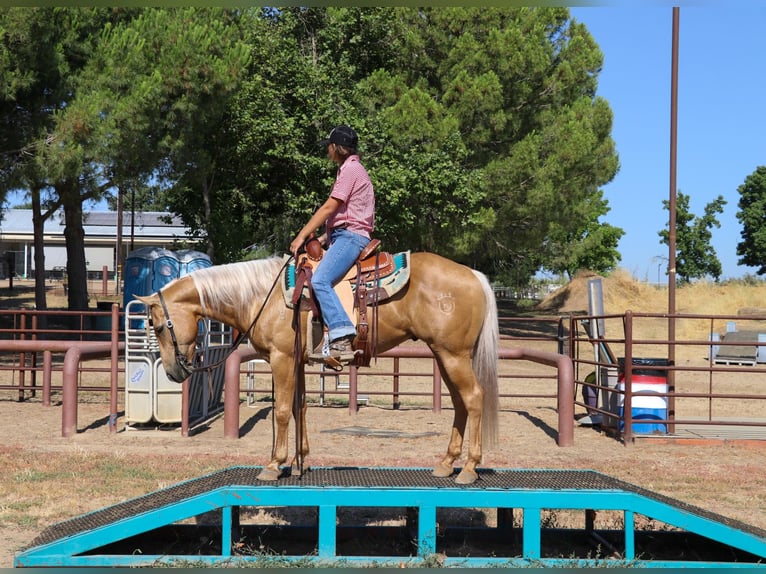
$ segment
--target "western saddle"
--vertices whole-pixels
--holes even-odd
[[[372,239],[359,256],[355,264],[344,277],[344,281],[350,281],[354,286],[353,306],[357,311],[357,334],[353,344],[354,349],[362,352],[356,354],[353,364],[357,366],[369,366],[371,357],[376,356],[377,348],[377,307],[380,300],[380,291],[377,286],[379,279],[392,273],[397,269],[392,254],[380,250],[380,239]],[[309,306],[317,320],[321,317],[321,311],[315,301],[310,283],[312,269],[321,261],[324,251],[319,240],[312,235],[304,245],[306,257],[296,262],[296,287],[294,291],[292,303],[299,306],[304,286],[308,286]],[[373,327],[371,331],[368,313],[368,306],[372,311],[372,319]],[[331,368],[342,368],[342,366],[329,364]]]

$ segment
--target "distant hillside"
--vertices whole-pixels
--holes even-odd
[[[690,285],[680,286],[676,288],[676,309],[677,313],[716,315],[725,315],[766,313],[766,283],[761,282],[755,285],[749,285],[739,282],[731,282],[724,284],[701,281]],[[618,270],[607,277],[601,277],[605,314],[621,314],[628,310],[649,313],[663,313],[668,311],[668,287],[660,287],[636,280],[627,271]],[[588,295],[587,288],[588,280],[599,277],[596,273],[582,272],[574,277],[571,281],[545,298],[535,309],[541,312],[550,313],[588,313]]]

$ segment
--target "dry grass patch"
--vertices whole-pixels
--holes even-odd
[[[580,272],[569,283],[553,293],[538,305],[538,310],[548,312],[571,313],[588,312],[588,280],[601,278],[605,314],[621,314],[628,310],[640,313],[662,313],[668,310],[668,288],[635,280],[626,270],[619,269],[605,278],[591,272]],[[740,309],[762,309],[766,314],[766,282],[752,283],[733,281],[724,284],[705,281],[699,281],[694,283],[678,286],[676,290],[676,312],[687,314],[723,315],[737,314]]]

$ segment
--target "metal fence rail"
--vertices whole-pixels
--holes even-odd
[[[603,425],[627,443],[647,434],[634,432],[636,404],[646,400],[647,392],[634,390],[633,358],[678,356],[675,364],[657,367],[667,379],[667,388],[652,394],[666,403],[664,416],[653,421],[667,431],[651,435],[691,439],[714,438],[766,440],[766,390],[761,383],[766,367],[766,315],[711,315],[630,313],[601,316],[533,317],[501,317],[500,322],[501,339],[500,396],[506,401],[530,400],[562,407],[556,365],[547,356],[547,363],[503,355],[516,347],[568,357],[573,361],[576,392],[570,407],[579,414],[582,410],[601,416]],[[109,311],[0,310],[0,340],[22,346],[0,352],[0,391],[11,391],[23,402],[42,390],[45,404],[50,404],[50,393],[63,393],[63,389],[64,351],[55,351],[55,346],[24,349],[23,342],[55,341],[106,342],[112,339],[115,308]],[[392,408],[400,408],[404,401],[429,401],[435,411],[441,408],[442,383],[432,358],[411,356],[423,352],[404,348],[384,355],[369,368],[344,372],[340,377],[317,368],[307,368],[307,396],[321,405],[334,398],[348,403],[353,413],[360,402],[390,398]],[[111,417],[116,417],[118,396],[124,392],[125,357],[121,351],[117,357],[117,390],[111,383],[112,361],[89,360],[80,364],[76,383],[78,392],[110,393]],[[250,398],[271,393],[271,372],[267,363],[242,363],[236,391]],[[604,325],[603,332],[595,341],[586,328],[590,321]],[[117,341],[125,340],[122,314],[117,308]],[[676,340],[667,339],[669,320],[676,321]],[[585,390],[599,399],[595,405],[583,396]],[[615,361],[625,359],[624,373]],[[611,357],[602,352],[609,348]]]
[[[766,368],[766,315],[724,315],[628,313],[618,315],[571,317],[570,329],[576,382],[584,392],[601,399],[598,405],[586,402],[585,397],[576,397],[576,404],[602,417],[605,426],[619,430],[626,445],[639,436],[647,435],[686,438],[753,438],[766,441],[766,390],[762,383]],[[661,416],[654,418],[652,422],[664,428],[664,432],[638,433],[634,431],[637,407],[648,398],[662,400]],[[641,388],[642,377],[636,375],[638,358],[667,358],[667,365],[656,364],[652,366],[667,382],[656,390]],[[602,322],[606,334],[596,339],[583,326],[596,321]],[[675,321],[675,340],[668,339],[668,321]],[[609,371],[618,375],[618,381],[610,380]],[[641,338],[634,336],[637,332],[650,334]]]

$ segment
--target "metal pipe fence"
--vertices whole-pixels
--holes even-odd
[[[751,436],[766,439],[766,389],[762,383],[766,361],[766,315],[674,315],[630,312],[605,316],[529,317],[501,317],[501,358],[499,366],[500,396],[506,406],[523,399],[561,407],[556,365],[502,355],[516,346],[570,358],[577,395],[572,398],[572,408],[602,417],[602,425],[629,444],[642,433],[633,432],[636,424],[646,424],[638,408],[648,397],[664,401],[663,417],[651,420],[669,436],[681,436],[692,427],[699,436],[710,436],[714,429],[729,429],[732,437],[749,431]],[[24,348],[23,342],[48,341],[110,341],[113,330],[112,322],[117,320],[117,340],[124,341],[122,312],[114,319],[113,311],[45,311],[25,310],[0,310],[0,341],[16,341],[22,346],[0,352],[0,392],[9,391],[21,401],[32,398],[42,389],[55,393],[64,391],[54,376],[64,372],[64,352],[42,347]],[[320,406],[334,400],[348,401],[349,410],[355,413],[359,403],[389,399],[394,410],[410,403],[429,404],[434,410],[441,408],[442,385],[433,358],[407,356],[408,350],[384,354],[368,368],[355,370],[353,386],[350,371],[338,374],[315,367],[307,368],[307,396]],[[118,389],[113,392],[110,378],[114,368],[110,362],[90,359],[78,365],[77,391],[118,395],[125,391],[124,353],[118,353]],[[238,375],[238,397],[271,394],[271,371],[266,363],[242,363]],[[668,357],[671,344],[675,348],[676,364],[651,366],[665,378],[666,387],[650,392],[633,388],[642,384],[641,373],[636,381],[635,359]],[[669,320],[676,321],[676,340],[668,340]],[[595,404],[585,398],[586,390],[598,399]],[[602,325],[594,339],[591,325]]]
[[[79,341],[110,340],[112,330],[112,311],[63,311],[22,309],[18,310],[0,310],[0,340],[28,341],[39,340],[68,340]],[[438,368],[431,357],[421,357],[422,361],[401,363],[408,351],[400,355],[385,354],[369,369],[358,370],[354,375],[358,380],[358,392],[368,397],[391,396],[393,408],[399,408],[403,400],[437,396],[441,394],[441,384]],[[0,353],[0,390],[18,390],[20,401],[36,396],[39,376],[50,380],[52,375],[63,372],[63,353],[52,353],[48,363],[40,362],[40,350],[26,351],[22,349],[11,353]],[[532,344],[551,353],[559,353],[566,344],[562,317],[532,318],[504,318],[500,319],[501,344],[515,343],[526,346]],[[536,398],[556,401],[556,388],[543,384],[556,382],[556,370],[543,368],[538,371],[516,372],[512,369],[501,369],[499,376],[501,384],[501,399]],[[309,385],[308,394],[321,404],[331,397],[345,398],[349,395],[348,371],[342,375],[325,372],[318,367],[309,367],[306,372]],[[98,375],[110,373],[111,367],[90,362],[81,366],[82,377],[79,386],[80,391],[100,392],[109,390],[97,382]],[[270,368],[264,364],[259,368],[252,368],[241,375],[256,376],[256,385],[241,390],[250,394],[271,393]],[[124,341],[124,312],[119,312],[117,334],[119,341]],[[525,390],[513,390],[510,385],[503,385],[503,381],[524,383]],[[119,356],[119,372],[125,374],[124,355]],[[391,390],[379,385],[382,380],[391,381]],[[50,389],[55,392],[63,390],[61,385],[51,384]],[[440,408],[441,401],[433,398],[434,408]],[[390,369],[384,366],[383,359],[392,361]],[[428,381],[433,383],[424,388],[418,381]],[[336,382],[334,389],[328,383]],[[124,391],[124,381],[119,388]]]
[[[572,357],[575,367],[575,383],[583,392],[575,401],[576,405],[601,418],[604,426],[620,434],[627,446],[639,435],[660,435],[695,438],[717,437],[766,439],[766,389],[762,383],[766,368],[766,315],[725,315],[628,313],[616,315],[571,317],[570,323]],[[669,339],[668,321],[675,321],[675,339]],[[672,347],[675,351],[676,362],[667,361]],[[602,325],[600,335],[589,326]],[[659,408],[642,409],[650,402]]]

